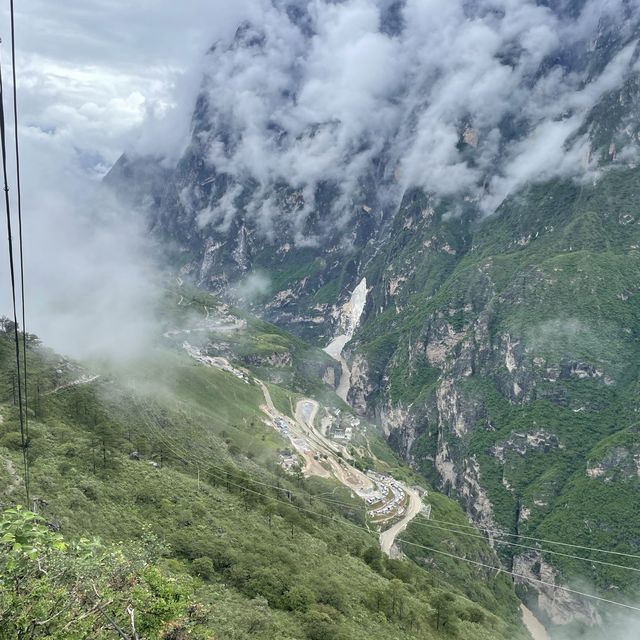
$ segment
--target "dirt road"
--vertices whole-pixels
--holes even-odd
[[[345,448],[333,442],[314,427],[315,419],[319,409],[318,403],[314,400],[307,398],[296,403],[295,414],[296,422],[310,442],[322,453],[327,455],[327,463],[331,466],[334,476],[343,484],[357,493],[369,491],[374,488],[374,483],[369,477],[348,463],[349,455]],[[342,459],[338,457],[341,453]]]
[[[391,558],[391,553],[393,545],[398,536],[405,530],[408,525],[422,510],[422,500],[420,495],[413,488],[405,487],[409,500],[406,512],[403,518],[397,523],[385,531],[381,533],[379,539],[382,552]]]
[[[269,417],[271,422],[283,431],[305,462],[303,473],[308,476],[330,477],[332,474],[339,482],[364,499],[372,495],[376,488],[376,484],[373,479],[349,463],[351,458],[345,447],[334,442],[315,428],[315,420],[320,407],[317,401],[307,398],[298,401],[295,408],[293,420],[279,411],[275,405],[267,385],[260,379],[254,378],[255,382],[261,389],[265,404],[260,407]],[[422,498],[415,490],[402,486],[408,498],[405,515],[401,520],[380,535],[380,544],[384,553],[390,555],[395,540],[408,524],[422,510]],[[202,356],[196,349],[185,343],[188,352],[199,361],[209,366],[214,366],[238,375],[245,375],[244,371],[234,369],[225,359]]]
[[[316,445],[327,453],[336,454],[341,453],[346,454],[341,447],[326,437],[320,432],[316,430],[314,425],[319,406],[315,400],[306,398],[297,402],[294,414],[297,423],[301,429]]]
[[[60,386],[48,392],[44,395],[49,395],[61,392],[68,389],[72,388],[76,386],[85,385],[89,384],[97,380],[101,376],[97,375],[90,376],[88,375],[83,375],[78,379]]]
[[[331,476],[330,472],[322,466],[319,461],[315,459],[315,455],[311,448],[311,443],[307,443],[300,435],[304,435],[304,431],[300,430],[299,434],[292,430],[292,434],[291,442],[298,452],[303,458],[305,462],[303,473],[307,476],[313,475],[327,478]],[[279,412],[274,405],[271,395],[266,385],[260,380],[255,377],[255,381],[262,390],[265,401],[265,405],[261,407],[272,420],[281,419],[291,425],[290,420]]]
[[[270,393],[266,385],[259,379],[255,378],[255,381],[261,389],[268,409],[270,414],[277,415],[279,415],[279,413],[276,409],[274,404]]]

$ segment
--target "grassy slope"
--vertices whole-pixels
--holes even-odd
[[[98,535],[106,541],[132,541],[148,528],[170,545],[170,554],[160,563],[165,573],[196,575],[193,598],[208,605],[207,625],[218,637],[251,638],[437,638],[445,631],[436,629],[434,601],[451,631],[461,638],[517,638],[522,633],[516,623],[514,593],[491,613],[456,596],[452,587],[408,562],[390,562],[380,556],[375,537],[353,525],[361,524],[361,508],[329,506],[307,494],[333,492],[336,499],[349,503],[349,494],[332,483],[313,478],[300,488],[299,482],[281,477],[274,464],[275,451],[284,444],[271,428],[264,426],[258,407],[262,400],[258,388],[223,372],[201,366],[179,351],[160,349],[126,372],[104,371],[98,381],[49,393],[82,374],[57,356],[40,348],[29,351],[31,379],[38,382],[39,392],[30,389],[36,411],[30,422],[33,495],[41,499],[39,510],[49,521],[57,523],[67,537]],[[0,469],[16,481],[15,469],[20,468],[16,410],[11,406],[11,346],[6,334],[0,334],[0,366],[4,374],[1,388]],[[246,479],[291,487],[295,501],[290,505],[281,492],[271,491]],[[3,504],[21,500],[20,488],[10,484],[4,488]],[[131,460],[128,454],[135,448],[143,459]]]

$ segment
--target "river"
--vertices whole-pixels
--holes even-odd
[[[529,632],[534,640],[551,640],[550,636],[545,628],[542,624],[528,608],[523,604],[521,604],[522,619]]]

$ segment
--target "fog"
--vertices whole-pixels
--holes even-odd
[[[559,176],[595,180],[599,174],[587,133],[581,130],[589,113],[601,98],[637,72],[637,40],[632,38],[636,0],[587,0],[578,15],[566,12],[560,2],[546,5],[530,0],[481,0],[471,3],[460,0],[408,0],[401,2],[378,0],[313,1],[247,0],[237,6],[245,19],[233,43],[223,37],[207,57],[203,90],[208,106],[199,140],[211,169],[230,177],[232,186],[201,210],[193,209],[201,225],[225,232],[233,218],[238,187],[251,179],[257,186],[250,206],[241,205],[267,237],[273,233],[277,189],[284,181],[304,195],[304,205],[293,222],[302,243],[306,218],[316,207],[315,197],[318,186],[329,182],[339,190],[330,218],[333,225],[346,225],[363,195],[364,178],[382,161],[385,175],[378,187],[398,199],[408,188],[419,187],[438,197],[455,195],[476,203],[488,215],[508,196],[530,182]],[[622,43],[612,51],[608,65],[587,65],[600,34],[615,23]],[[574,57],[582,62],[564,66],[556,61]],[[198,194],[184,193],[185,202],[199,202]]]
[[[142,355],[156,332],[155,307],[164,278],[161,257],[149,238],[143,220],[134,212],[123,208],[101,188],[100,181],[122,152],[135,145],[143,151],[154,141],[154,152],[158,151],[158,139],[163,140],[161,154],[166,161],[176,160],[188,142],[190,114],[199,86],[204,54],[212,41],[233,32],[236,12],[204,0],[190,0],[179,5],[146,1],[131,4],[116,0],[68,0],[60,4],[33,0],[16,4],[17,56],[27,303],[27,330],[38,334],[48,346],[75,358],[96,357],[125,360]],[[1,58],[5,80],[7,118],[11,126],[14,114],[9,100],[10,82],[8,18],[4,4],[0,11]],[[7,245],[5,232],[0,237],[0,314],[11,315]],[[15,167],[12,161],[9,183],[12,201],[14,240],[18,238]],[[8,145],[12,150],[14,131],[10,125]]]

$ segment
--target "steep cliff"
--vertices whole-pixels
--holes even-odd
[[[640,311],[640,223],[638,7],[629,0],[605,4],[587,1],[449,4],[450,15],[433,10],[428,20],[413,2],[319,3],[314,11],[302,2],[272,2],[263,22],[241,24],[233,41],[214,46],[194,115],[191,145],[173,170],[150,158],[122,157],[106,181],[147,213],[176,270],[201,286],[244,303],[339,359],[342,370],[328,368],[324,379],[360,412],[378,421],[394,448],[433,484],[459,500],[473,521],[487,530],[507,568],[553,583],[586,584],[600,593],[632,598],[640,588],[635,574],[538,550],[521,552],[495,542],[502,532],[639,554],[637,401]],[[523,595],[551,626],[598,625],[607,617],[577,596],[556,597],[553,588],[523,589]],[[382,48],[381,65],[395,56],[400,66],[364,82],[362,61],[344,57],[338,71],[319,55],[340,33],[349,44],[375,41]],[[351,99],[327,107],[325,97],[335,88]],[[450,67],[433,61],[434,49],[454,59]],[[347,11],[360,9],[361,24]],[[530,13],[534,25],[522,27]]]

